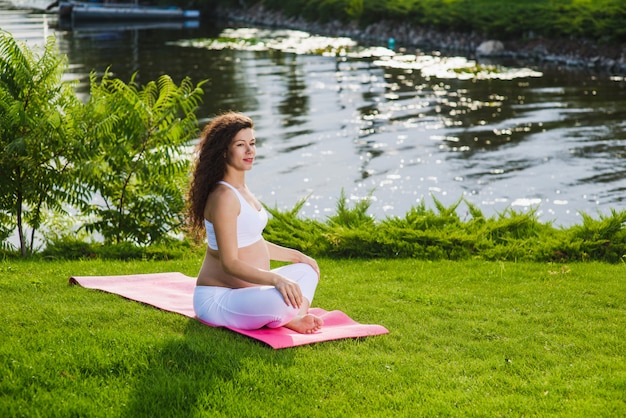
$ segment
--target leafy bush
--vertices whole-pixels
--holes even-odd
[[[204,248],[193,244],[187,240],[171,240],[148,246],[140,246],[130,242],[123,242],[115,244],[106,244],[99,242],[87,242],[83,239],[71,235],[67,235],[49,241],[39,256],[46,259],[66,259],[70,260],[89,259],[144,260],[165,260],[184,259],[190,257],[200,259],[204,252]]]
[[[33,254],[37,233],[46,221],[46,216],[68,214],[68,208],[78,209],[87,220],[83,229],[88,233],[100,233],[106,243],[132,242],[141,245],[165,242],[182,231],[185,186],[189,162],[183,154],[183,146],[197,137],[198,127],[195,111],[202,95],[201,82],[194,86],[187,77],[177,86],[167,74],[140,87],[132,78],[129,85],[107,73],[99,81],[92,73],[90,98],[86,104],[79,100],[72,85],[61,81],[66,62],[56,49],[56,41],[51,36],[40,54],[15,40],[10,34],[0,31],[0,147],[3,151],[0,157],[0,226],[1,251],[13,250],[5,241],[15,229],[19,239],[21,256]],[[61,239],[53,235],[50,239],[54,247],[71,257],[88,256],[93,251],[75,240]]]
[[[70,260],[95,258],[97,255],[96,247],[99,245],[95,243],[89,243],[82,238],[72,235],[66,235],[62,237],[56,237],[48,241],[46,246],[41,253],[42,258],[59,259],[66,259]]]
[[[602,216],[597,220],[583,214],[584,223],[565,229],[539,222],[534,211],[523,213],[509,210],[488,219],[475,207],[462,199],[447,208],[433,197],[435,209],[428,209],[423,201],[408,211],[404,218],[392,217],[378,222],[366,214],[369,205],[364,201],[359,202],[351,209],[347,207],[343,194],[338,203],[337,214],[328,218],[325,222],[300,219],[296,216],[304,202],[300,202],[293,210],[282,213],[276,210],[270,210],[273,215],[264,234],[267,240],[289,247],[296,248],[315,256],[346,258],[416,258],[434,260],[458,260],[474,258],[489,260],[533,261],[580,261],[595,260],[615,263],[626,257],[626,211],[612,211],[611,216]],[[472,218],[464,221],[457,214],[460,203],[467,203]]]
[[[141,244],[155,243],[165,240],[170,234],[180,232],[183,224],[184,194],[183,190],[187,181],[189,161],[182,153],[182,147],[198,135],[198,126],[195,113],[202,94],[201,83],[195,87],[187,77],[177,86],[167,74],[140,87],[132,78],[129,85],[118,79],[114,79],[107,73],[98,81],[93,73],[91,77],[91,96],[86,108],[93,119],[94,128],[86,132],[87,142],[97,144],[97,151],[90,163],[87,181],[103,202],[90,204],[84,208],[86,214],[95,216],[96,220],[86,224],[85,229],[89,232],[97,231],[103,235],[106,243],[118,243],[129,241]]]
[[[64,212],[64,204],[79,204],[89,197],[85,185],[76,181],[79,171],[89,156],[83,142],[75,135],[76,124],[72,112],[81,105],[70,84],[61,81],[66,65],[65,59],[58,53],[54,38],[48,38],[43,51],[31,50],[7,33],[0,31],[0,148],[2,152],[0,159],[0,237],[4,239],[16,228],[22,257],[32,253],[37,231],[43,223],[45,210]]]

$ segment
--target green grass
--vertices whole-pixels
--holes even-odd
[[[610,417],[626,415],[626,318],[625,265],[592,262],[565,264],[523,262],[386,260],[318,260],[324,274],[314,304],[328,310],[341,309],[359,322],[385,325],[391,332],[383,336],[327,342],[278,351],[227,330],[208,327],[179,315],[165,312],[106,293],[68,285],[68,275],[102,275],[176,271],[195,276],[200,259],[166,261],[48,261],[20,260],[0,262],[0,416],[96,416],[225,416],[284,417],[401,416],[539,416]]]

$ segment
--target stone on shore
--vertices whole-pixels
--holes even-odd
[[[504,45],[501,41],[495,40],[488,40],[481,43],[476,49],[476,55],[479,56],[484,56],[484,57],[501,55],[505,50]]]

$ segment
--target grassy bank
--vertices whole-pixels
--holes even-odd
[[[569,0],[536,0],[523,2],[511,0],[353,0],[244,0],[236,3],[239,8],[243,5],[250,7],[261,4],[268,9],[280,11],[289,17],[300,17],[312,21],[326,22],[330,20],[337,20],[345,22],[356,21],[363,27],[384,20],[409,23],[419,27],[427,27],[445,31],[474,32],[504,40],[522,37],[577,38],[584,38],[605,43],[626,41],[626,5],[620,0],[585,1]],[[234,2],[215,0],[211,4],[220,4],[226,7],[232,7]]]
[[[623,416],[626,412],[626,295],[624,291],[625,264],[580,263],[564,264],[520,262],[385,260],[319,260],[323,275],[314,305],[329,309],[341,309],[360,322],[382,324],[391,334],[364,339],[336,341],[277,351],[227,330],[211,328],[179,315],[168,313],[112,295],[67,284],[68,276],[176,271],[195,276],[200,259],[167,261],[5,261],[0,263],[0,336],[0,416],[8,416],[338,416]]]

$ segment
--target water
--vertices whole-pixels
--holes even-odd
[[[287,48],[265,49],[239,41],[236,50],[197,40],[227,35],[245,38],[241,31],[228,31],[218,25],[204,22],[193,28],[180,25],[122,30],[104,27],[58,28],[55,16],[0,10],[0,26],[31,44],[43,43],[45,34],[55,35],[61,52],[68,55],[70,67],[66,78],[79,80],[78,92],[87,95],[89,71],[103,72],[107,67],[125,82],[137,71],[139,81],[154,80],[163,73],[178,81],[188,75],[194,82],[209,79],[198,115],[202,124],[223,110],[239,110],[254,118],[259,146],[257,160],[247,179],[249,186],[265,204],[287,210],[306,197],[301,216],[322,219],[334,213],[342,190],[353,202],[371,196],[370,213],[378,219],[402,215],[421,201],[434,208],[431,196],[449,206],[463,197],[490,216],[510,208],[519,211],[537,210],[540,220],[566,226],[581,222],[580,211],[595,216],[625,209],[626,171],[626,80],[606,74],[511,62],[480,62],[497,65],[496,71],[464,59],[404,51],[391,62],[388,57],[334,56],[295,53]],[[301,32],[281,33],[294,47],[304,43]],[[48,3],[32,0],[19,6],[44,8]],[[458,210],[462,217],[469,211],[463,203]],[[275,32],[261,35],[277,38]]]

